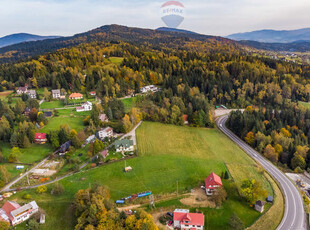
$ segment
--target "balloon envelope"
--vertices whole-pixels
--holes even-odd
[[[182,3],[175,1],[169,1],[165,3],[164,3],[161,8],[161,17],[163,21],[168,27],[172,28],[176,28],[183,22],[184,18],[184,7]]]

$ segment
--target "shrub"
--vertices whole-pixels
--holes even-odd
[[[40,194],[47,192],[47,187],[44,185],[40,186],[36,189],[36,191],[39,195]]]
[[[24,194],[23,197],[23,199],[30,200],[31,199],[31,195],[29,194]]]
[[[56,195],[60,195],[64,192],[64,188],[61,184],[57,183],[54,185],[53,191],[52,189],[52,194]]]

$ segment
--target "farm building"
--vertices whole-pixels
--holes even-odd
[[[173,214],[173,218],[174,228],[175,228],[183,230],[195,229],[198,230],[203,230],[204,226],[204,214],[200,213],[189,213],[189,210],[176,209]]]
[[[99,120],[103,122],[108,122],[109,120],[106,114],[99,114]]]
[[[88,101],[84,103],[81,105],[82,106],[76,108],[77,113],[78,112],[91,111],[92,109],[92,103]]]
[[[59,99],[61,95],[60,89],[55,89],[57,90],[52,90],[52,97],[55,99]]]
[[[27,94],[30,98],[35,99],[37,96],[37,94],[35,90],[28,90]]]
[[[72,93],[69,97],[69,99],[83,99],[83,95],[79,93]]]
[[[258,200],[255,204],[254,209],[255,207],[255,210],[261,213],[264,212],[264,208],[265,202],[264,202],[260,200]]]
[[[40,144],[45,144],[47,141],[46,134],[44,133],[36,133],[35,136],[35,141],[34,139],[35,143]]]
[[[97,132],[97,136],[100,140],[104,140],[105,138],[109,138],[113,137],[113,128],[109,127],[107,127]]]
[[[3,221],[8,222],[13,226],[14,226],[23,222],[29,219],[31,215],[32,215],[37,212],[39,208],[35,201],[33,201],[29,203],[22,206],[15,202],[10,201],[6,201],[6,202],[2,207],[0,210],[0,220]]]
[[[124,139],[123,140],[119,140],[115,141],[115,144],[116,152],[127,152],[134,151],[133,141],[132,140]]]
[[[28,86],[26,85],[23,87],[18,87],[16,91],[18,95],[25,94],[28,92]]]
[[[205,179],[205,184],[206,194],[209,195],[213,195],[214,190],[217,190],[215,189],[223,186],[223,185],[220,177],[213,172]]]
[[[140,88],[140,92],[142,93],[155,92],[159,91],[158,87],[157,87],[153,85],[148,85],[150,86],[147,86]]]

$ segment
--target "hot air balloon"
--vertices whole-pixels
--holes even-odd
[[[183,22],[184,18],[184,5],[181,3],[177,1],[168,1],[161,6],[161,13],[163,22],[170,28],[176,28]]]

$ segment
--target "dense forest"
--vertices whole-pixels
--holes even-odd
[[[241,111],[232,112],[227,122],[227,126],[237,135],[245,140],[250,145],[260,152],[271,161],[292,169],[298,172],[305,169],[310,169],[310,154],[309,150],[310,136],[310,110],[291,102],[287,101],[282,104],[280,109],[275,109],[270,106],[266,106],[266,108],[254,109],[249,106],[243,114]]]

